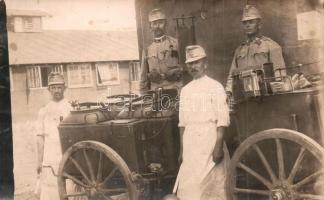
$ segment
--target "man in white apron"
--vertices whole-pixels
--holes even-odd
[[[47,105],[40,109],[38,116],[37,146],[38,154],[38,162],[37,169],[38,173],[41,173],[41,189],[40,200],[59,200],[58,188],[57,183],[57,178],[53,174],[50,167],[53,168],[55,173],[57,173],[60,161],[62,156],[61,147],[58,129],[57,128],[61,120],[68,115],[71,108],[70,104],[68,102],[64,97],[65,83],[63,75],[56,73],[50,73],[48,81],[48,89],[51,95],[51,101]]]
[[[209,77],[205,74],[207,63],[206,53],[202,47],[198,45],[194,45],[186,47],[186,63],[193,80],[182,88],[180,98],[179,123],[181,138],[181,147],[180,158],[182,161],[176,183],[177,195],[180,200],[208,200],[212,199],[219,200],[225,199],[224,183],[225,179],[223,141],[224,127],[229,126],[229,113],[226,101],[226,94],[223,86],[218,82]]]

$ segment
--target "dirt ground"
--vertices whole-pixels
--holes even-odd
[[[13,144],[14,166],[15,192],[15,200],[37,200],[37,198],[33,191],[34,191],[35,187],[37,174],[36,173],[36,138],[34,125],[34,121],[27,121],[23,122],[13,122]]]

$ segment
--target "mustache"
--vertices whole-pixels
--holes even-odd
[[[163,29],[159,28],[157,28],[153,31],[163,31]]]

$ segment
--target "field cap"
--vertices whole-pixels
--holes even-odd
[[[246,5],[243,10],[243,13],[241,21],[246,21],[254,19],[261,19],[261,17],[260,13],[256,7],[251,5]]]
[[[188,63],[196,61],[206,57],[206,54],[204,49],[199,45],[191,45],[186,47],[186,59],[185,63]]]
[[[166,19],[166,15],[164,14],[160,8],[156,8],[158,9],[153,9],[149,14],[149,22],[151,22],[162,19]]]
[[[55,72],[53,72],[49,74],[48,79],[48,86],[58,84],[63,84],[63,85],[65,84],[64,77],[62,74]]]

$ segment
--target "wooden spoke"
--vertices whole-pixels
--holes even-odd
[[[90,176],[93,183],[95,181],[95,177],[93,168],[90,160],[87,154],[86,149],[83,149],[83,154],[89,170]]]
[[[104,195],[102,196],[107,200],[114,200],[108,196]]]
[[[324,196],[323,195],[319,195],[307,194],[297,193],[299,194],[296,194],[297,199],[303,199],[318,200],[323,200],[324,198]]]
[[[128,190],[125,188],[113,188],[111,189],[100,189],[101,192],[106,193],[126,193]]]
[[[323,170],[320,170],[316,172],[305,178],[292,186],[296,188],[297,188],[301,186],[306,184],[315,179],[321,174],[324,172]]]
[[[105,184],[111,179],[118,169],[118,168],[116,165],[114,168],[104,180],[100,185],[104,185]]]
[[[270,195],[270,191],[263,190],[247,189],[238,188],[234,188],[234,192],[237,193],[241,193],[254,194],[268,196]]]
[[[263,153],[259,147],[258,145],[254,144],[253,147],[254,149],[257,153],[262,162],[268,173],[269,174],[272,181],[273,182],[274,182],[278,179],[277,178],[268,162]]]
[[[276,141],[277,155],[278,164],[279,170],[279,178],[280,180],[284,180],[285,178],[284,162],[283,155],[282,145],[279,139],[277,138],[274,140]]]
[[[267,180],[259,174],[247,166],[240,162],[238,165],[238,167],[242,168],[244,170],[253,176],[261,182],[270,189],[272,184]]]
[[[253,133],[242,142],[232,155],[229,167],[226,176],[226,191],[227,199],[231,200],[235,200],[244,195],[258,195],[267,199],[275,198],[275,194],[279,199],[310,200],[324,200],[324,194],[316,193],[317,188],[313,188],[318,180],[320,176],[324,175],[324,169],[320,168],[313,168],[319,166],[315,164],[323,164],[322,160],[324,156],[324,148],[311,138],[304,134],[299,132],[287,129],[275,128]],[[268,145],[272,145],[273,153],[268,155],[266,152]],[[288,160],[285,153],[293,152],[293,158]],[[258,157],[261,166],[255,166],[255,156]],[[301,171],[299,168],[305,165],[307,169],[307,164],[310,165],[309,169]],[[259,187],[249,187],[243,185],[259,185]],[[304,161],[308,160],[308,154],[310,155],[308,164]],[[291,161],[289,165],[287,161]],[[273,181],[275,177],[277,181]],[[266,142],[271,140],[271,143]],[[265,186],[260,186],[261,183]]]
[[[102,179],[102,172],[103,158],[102,154],[100,151],[99,156],[98,170],[97,173],[97,182],[100,182]]]
[[[65,198],[72,197],[82,196],[86,196],[89,195],[85,192],[83,192],[81,193],[66,194],[65,197]]]
[[[89,183],[87,184],[91,184],[91,181],[87,175],[82,168],[76,161],[77,160],[75,160],[71,157],[69,157],[69,159],[75,166],[80,172],[85,180]]]
[[[99,192],[104,199],[107,200],[113,200],[111,197],[107,196],[103,193],[99,191]]]
[[[296,160],[292,169],[289,175],[287,180],[291,183],[293,183],[293,181],[297,172],[297,171],[300,166],[300,164],[305,154],[305,148],[301,148]]]
[[[67,178],[82,186],[82,187],[89,188],[89,186],[88,186],[81,181],[69,174],[65,172],[63,173],[63,177]]]
[[[87,140],[75,143],[65,151],[61,160],[58,172],[58,178],[57,178],[59,194],[61,198],[66,200],[72,198],[82,198],[97,200],[97,199],[104,200],[113,200],[120,197],[126,196],[133,200],[139,200],[139,192],[136,185],[131,178],[131,172],[127,165],[117,152],[105,144],[100,142]],[[116,176],[118,176],[118,183],[121,181],[122,185],[115,188],[111,187],[106,190],[101,191],[101,189],[109,185]],[[71,192],[67,191],[66,182],[68,178],[75,183],[77,187]],[[106,159],[110,165],[106,167]],[[69,174],[73,170],[73,175]]]

